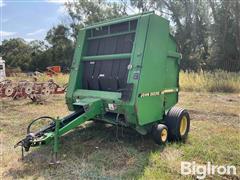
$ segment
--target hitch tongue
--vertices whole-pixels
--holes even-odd
[[[34,134],[33,133],[29,133],[26,137],[14,145],[14,149],[15,148],[19,146],[21,146],[22,156],[22,161],[24,158],[24,149],[27,153],[29,151],[30,147],[33,142],[34,138]]]
[[[32,133],[29,134],[23,139],[14,145],[14,149],[15,148],[18,146],[22,146],[25,150],[27,153],[29,151],[30,147],[33,142],[34,138],[34,134]]]
[[[54,123],[54,118],[47,116],[44,116],[40,117],[31,121],[32,122],[28,125],[27,130],[27,135],[26,137],[15,144],[14,147],[15,148],[19,146],[23,147],[22,148],[22,157],[23,159],[23,155],[24,149],[27,153],[28,152],[31,146],[36,144],[35,143],[34,140],[35,140],[39,137],[43,135],[43,131],[45,130],[41,130],[34,133],[31,133],[31,126],[37,121],[49,119]],[[50,124],[49,126],[43,128],[46,130],[46,129],[50,129],[54,127],[54,126]]]

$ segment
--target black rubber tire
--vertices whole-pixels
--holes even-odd
[[[162,124],[157,124],[153,126],[152,129],[152,135],[153,139],[155,142],[156,143],[160,145],[162,145],[166,143],[168,138],[168,127],[166,125]],[[166,137],[164,138],[163,139],[162,133],[163,135],[163,131],[167,133]]]
[[[174,107],[170,109],[165,117],[165,124],[167,125],[168,129],[169,139],[167,140],[180,141],[184,141],[187,139],[190,128],[190,117],[188,111],[182,108],[176,107]],[[183,134],[180,133],[180,129],[181,121],[183,120],[184,116],[186,117],[187,121],[186,129]]]

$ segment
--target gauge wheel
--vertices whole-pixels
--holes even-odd
[[[24,92],[26,95],[30,95],[33,91],[33,87],[30,85],[28,85],[24,88]]]
[[[182,108],[176,107],[172,107],[168,112],[165,118],[165,124],[167,125],[169,132],[169,140],[180,141],[184,141],[187,139],[190,128],[190,117],[188,111]]]
[[[11,86],[7,86],[4,93],[6,93],[4,94],[8,97],[12,96],[14,92],[14,88]]]
[[[157,124],[153,126],[152,131],[152,135],[154,140],[157,144],[162,145],[166,143],[168,138],[168,127],[166,125],[162,124]]]

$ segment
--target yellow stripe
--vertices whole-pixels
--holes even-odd
[[[152,92],[146,93],[141,93],[139,97],[143,98],[143,97],[158,96],[165,94],[173,93],[178,92],[178,88],[174,89],[168,89],[161,91]]]
[[[161,94],[166,94],[171,93],[178,92],[178,89],[167,89],[162,91],[161,90]]]

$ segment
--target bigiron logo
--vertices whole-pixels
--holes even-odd
[[[202,165],[196,164],[196,162],[195,161],[191,162],[187,162],[183,161],[181,163],[181,175],[195,175],[197,179],[202,179],[206,178],[207,175],[236,175],[236,167],[232,165],[213,165],[209,162],[206,163],[208,164]]]

